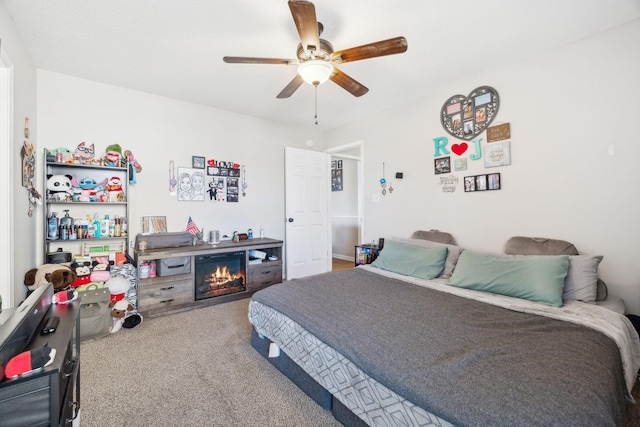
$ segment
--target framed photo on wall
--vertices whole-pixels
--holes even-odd
[[[435,174],[451,173],[451,166],[450,157],[440,157],[442,158],[438,158],[434,159],[434,170]]]
[[[195,169],[204,169],[206,160],[205,157],[197,156],[192,156],[192,167]]]
[[[501,180],[500,173],[493,173],[489,174],[485,174],[472,176],[464,176],[464,191],[467,192],[484,191],[497,190],[501,189]]]

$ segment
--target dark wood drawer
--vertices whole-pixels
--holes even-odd
[[[282,263],[264,263],[260,265],[250,265],[248,268],[247,291],[251,291],[282,282]]]

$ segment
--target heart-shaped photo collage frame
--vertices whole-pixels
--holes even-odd
[[[455,95],[449,98],[444,104],[441,110],[441,121],[442,125],[447,132],[454,137],[466,140],[470,140],[484,131],[496,117],[499,106],[499,97],[497,91],[491,87],[487,86],[482,86],[473,90],[468,96],[462,95]]]

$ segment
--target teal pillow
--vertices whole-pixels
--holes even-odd
[[[404,244],[393,241],[387,241],[375,261],[371,263],[371,266],[381,269],[405,275],[423,279],[432,279],[438,277],[443,270],[448,251],[446,247],[432,248],[425,248],[412,245]]]
[[[458,287],[483,291],[525,299],[556,307],[563,307],[562,297],[564,282],[568,272],[569,260],[567,255],[553,256],[499,256],[475,253],[467,250],[461,253],[452,276],[449,280],[449,284]]]

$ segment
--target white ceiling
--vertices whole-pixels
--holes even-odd
[[[288,99],[275,98],[296,74],[296,66],[281,65],[227,64],[222,61],[223,56],[295,58],[299,39],[286,0],[3,0],[36,67],[43,69],[223,109],[282,123],[326,130],[429,94],[438,85],[530,58],[640,17],[640,0],[405,0],[315,0],[317,19],[325,25],[322,36],[340,50],[398,36],[407,37],[407,53],[343,64],[340,69],[370,89],[364,96],[356,98],[330,81],[318,88],[319,125],[314,127],[314,88],[306,83]]]

